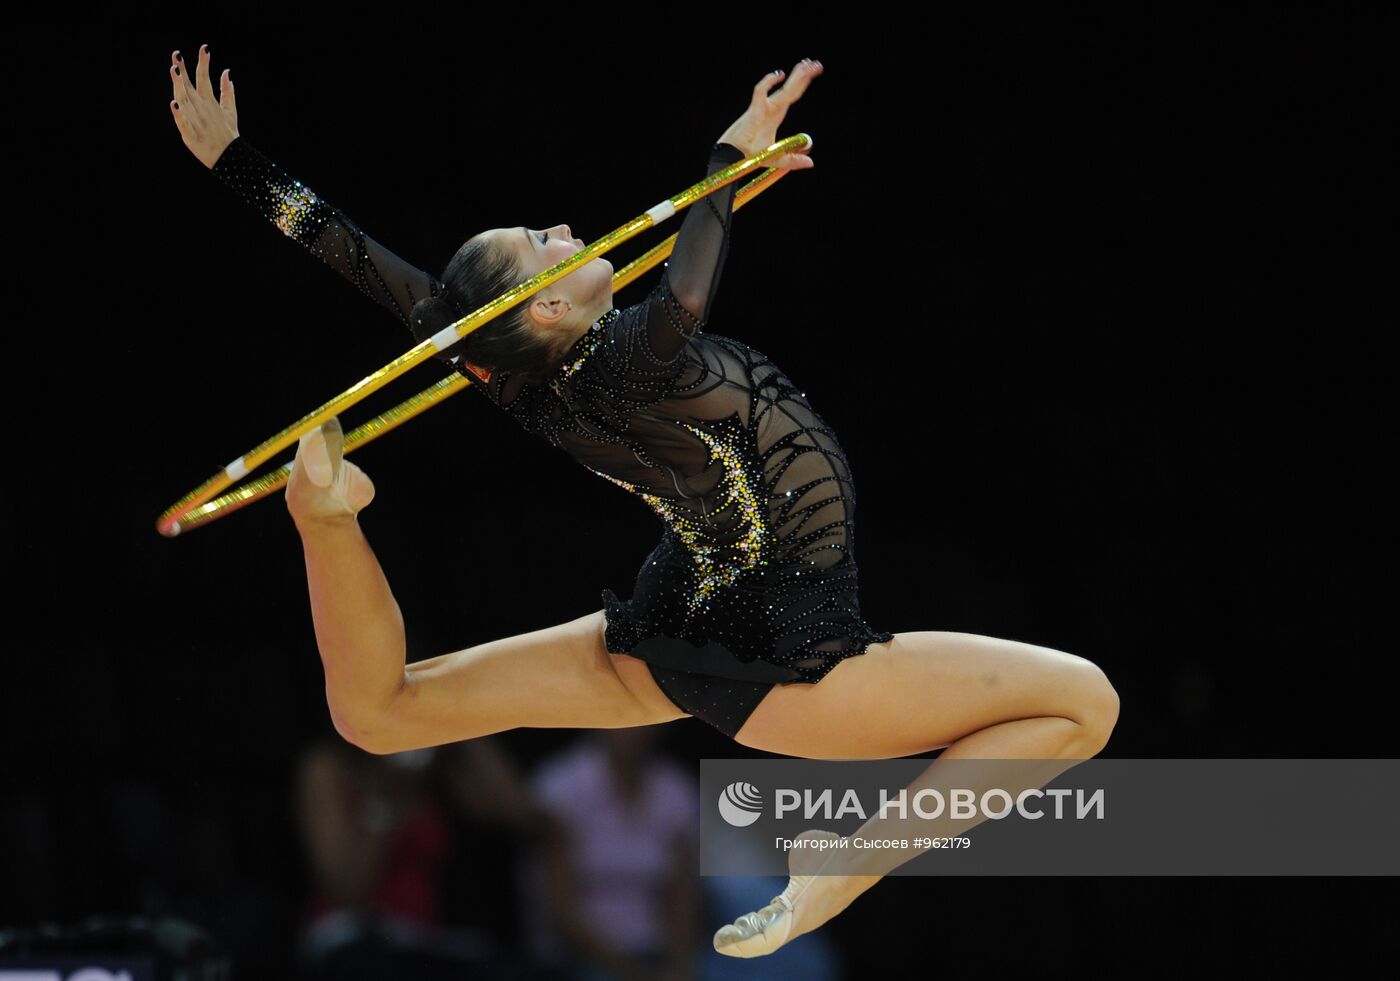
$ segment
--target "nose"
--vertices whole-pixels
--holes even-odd
[[[560,238],[570,241],[580,248],[584,247],[582,240],[575,237],[570,226],[565,223],[560,223],[562,224],[552,227],[551,232],[557,233]]]

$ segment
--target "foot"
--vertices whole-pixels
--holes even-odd
[[[770,954],[792,939],[817,928],[846,907],[864,889],[853,889],[852,877],[822,875],[818,874],[835,853],[834,849],[814,855],[806,850],[796,849],[790,855],[790,881],[784,891],[759,910],[744,915],[717,931],[713,939],[715,951],[734,957],[749,958]],[[797,840],[815,838],[838,839],[842,836],[827,831],[813,830],[798,835]],[[806,874],[796,874],[799,867],[812,870]]]

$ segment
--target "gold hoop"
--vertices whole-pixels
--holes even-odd
[[[160,534],[170,538],[241,508],[286,485],[292,466],[291,461],[231,492],[216,496],[306,433],[381,388],[400,375],[573,270],[674,215],[710,193],[742,177],[769,160],[811,147],[811,136],[801,132],[714,173],[592,243],[577,254],[523,282],[415,347],[246,453],[175,502],[160,515],[155,525]],[[374,440],[472,383],[456,372],[345,435],[344,448],[347,453]],[[614,292],[631,283],[670,255],[676,239],[675,233],[613,275]],[[736,193],[733,209],[737,210],[788,172],[771,167]]]

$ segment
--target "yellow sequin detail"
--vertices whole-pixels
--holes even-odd
[[[697,586],[688,603],[688,614],[693,617],[719,588],[735,584],[743,572],[767,564],[765,545],[768,533],[760,498],[743,465],[741,451],[704,430],[689,424],[680,423],[710,447],[710,461],[719,460],[724,470],[721,486],[724,495],[718,509],[708,515],[711,520],[731,507],[740,508],[742,537],[731,546],[710,545],[706,527],[695,520],[691,512],[674,507],[671,502],[642,490],[636,485],[589,467],[596,474],[641,497],[680,538],[691,555],[697,569]]]
[[[301,231],[300,224],[320,202],[316,195],[299,182],[293,181],[289,187],[277,189],[273,202],[273,222],[286,235],[295,238]]]

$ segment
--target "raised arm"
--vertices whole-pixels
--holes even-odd
[[[317,256],[377,303],[389,311],[410,331],[410,314],[415,303],[424,297],[439,295],[442,289],[436,278],[405,261],[366,235],[350,218],[286,172],[239,134],[236,97],[229,69],[221,73],[217,99],[210,77],[210,53],[206,44],[201,46],[194,75],[190,74],[179,51],[172,53],[170,72],[173,89],[171,113],[186,147],[223,183],[273,225]]]
[[[713,192],[689,208],[680,229],[671,255],[664,267],[662,280],[643,304],[647,340],[652,354],[661,362],[672,362],[687,340],[702,329],[716,294],[728,248],[733,201],[739,182],[735,181]],[[746,156],[744,150],[721,141],[711,148],[706,175],[711,175]]]
[[[727,249],[732,202],[738,186],[737,180],[714,192],[691,207],[679,234],[664,276],[678,305],[666,303],[648,316],[648,336],[658,357],[668,361],[708,318]],[[727,165],[762,151],[777,140],[776,131],[790,106],[800,98],[813,78],[823,70],[819,62],[804,58],[785,81],[782,71],[770,72],[753,87],[749,106],[712,147],[708,175]],[[789,169],[806,169],[815,165],[809,156],[789,153],[772,165]]]
[[[639,406],[662,396],[679,369],[678,355],[685,345],[707,323],[727,254],[734,197],[740,182],[735,181],[713,192],[689,208],[660,281],[644,301],[620,311],[618,321],[592,366],[599,388]],[[805,60],[796,66],[790,79],[770,95],[770,90],[785,79],[781,70],[768,74],[754,86],[750,105],[711,148],[707,176],[776,143],[776,130],[790,105],[799,99],[812,79],[823,70],[819,63]],[[783,155],[774,165],[785,169],[810,169],[815,162],[804,153]]]
[[[439,294],[442,288],[434,276],[407,262],[365,234],[363,230],[342,211],[330,204],[252,145],[245,136],[237,136],[221,154],[212,168],[212,174],[288,237],[299,243],[355,286],[362,293],[392,313],[409,330],[411,312],[418,299]]]

